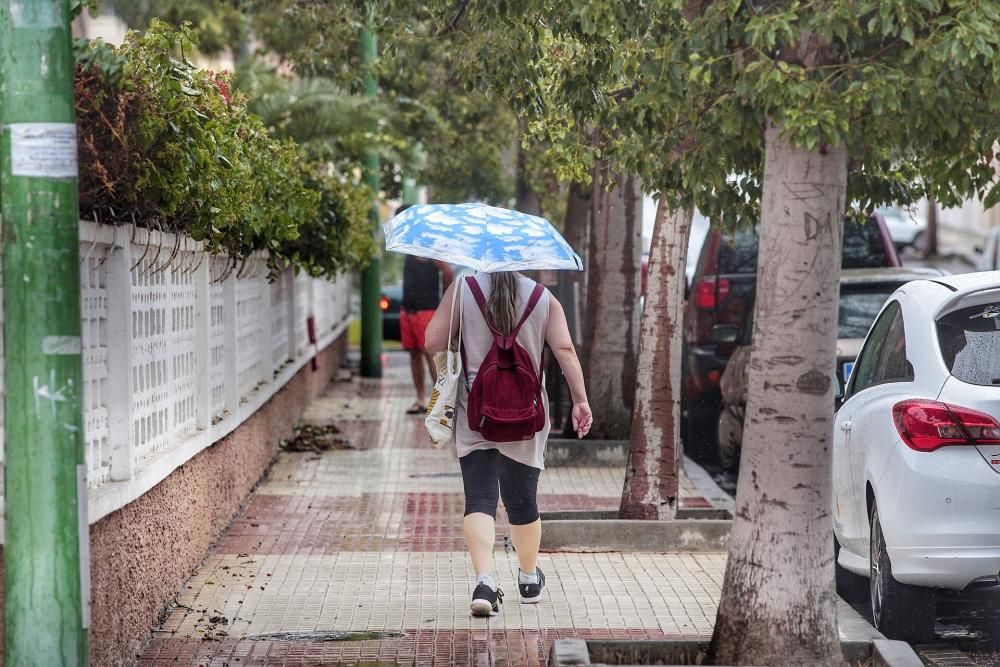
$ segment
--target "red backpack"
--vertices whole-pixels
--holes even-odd
[[[492,442],[513,442],[531,439],[545,427],[546,416],[541,394],[540,368],[537,374],[529,353],[515,341],[519,331],[536,306],[544,291],[544,286],[537,284],[530,296],[523,315],[509,335],[505,336],[498,329],[489,313],[485,297],[476,279],[469,276],[467,283],[493,336],[494,340],[482,363],[469,391],[467,415],[470,428],[480,433],[485,440]]]

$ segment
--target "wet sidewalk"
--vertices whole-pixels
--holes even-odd
[[[353,448],[319,453],[283,453],[206,561],[178,595],[177,602],[141,657],[140,665],[289,665],[386,664],[419,665],[544,665],[552,641],[559,638],[697,638],[710,636],[725,565],[725,554],[542,553],[540,563],[547,576],[547,600],[537,605],[519,605],[515,585],[517,561],[505,538],[509,531],[504,510],[499,511],[495,564],[500,587],[509,593],[498,617],[477,620],[468,615],[473,579],[462,536],[463,493],[457,460],[452,451],[432,449],[419,418],[404,414],[412,399],[406,357],[389,353],[385,380],[338,382],[307,410],[307,421],[336,425]],[[540,510],[618,509],[624,471],[607,468],[549,468],[540,476]],[[683,476],[681,507],[711,507],[712,502]]]

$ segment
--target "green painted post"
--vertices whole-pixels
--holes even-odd
[[[88,535],[83,428],[77,174],[69,0],[0,0],[0,196],[3,219],[3,296],[5,355],[5,440],[4,657],[6,665],[87,665],[88,656]]]
[[[380,308],[381,286],[381,247],[362,275],[362,293],[361,376],[366,377],[377,378],[382,376],[382,314]],[[373,98],[377,96],[377,83],[372,71],[372,65],[377,57],[377,39],[371,28],[371,17],[369,23],[363,30],[361,36],[362,61],[364,65],[364,92],[366,96]],[[365,182],[374,193],[373,205],[369,215],[376,237],[380,237],[378,200],[380,167],[378,155],[371,150],[363,156]]]

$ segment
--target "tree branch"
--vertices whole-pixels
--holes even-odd
[[[469,0],[462,0],[462,1],[455,15],[446,27],[439,31],[435,36],[440,37],[456,32],[461,21],[464,17],[468,9],[469,4]]]

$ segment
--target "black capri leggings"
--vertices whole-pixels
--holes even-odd
[[[541,470],[513,460],[503,455],[496,449],[474,450],[460,459],[465,495],[465,516],[474,513],[484,513],[495,518],[499,497],[502,497],[511,525],[524,525],[532,523],[539,518],[537,503],[537,486]]]

